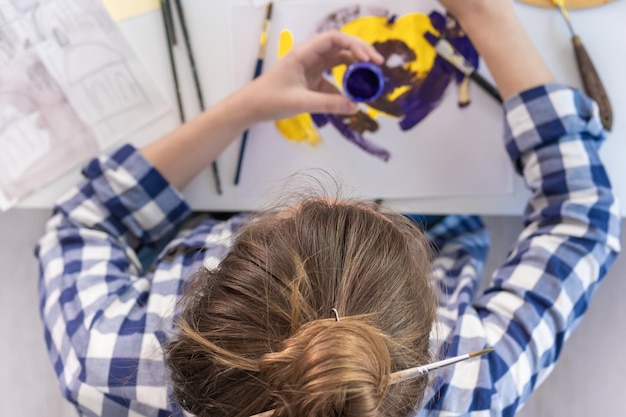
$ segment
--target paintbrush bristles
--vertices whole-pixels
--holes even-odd
[[[438,361],[433,363],[396,372],[390,375],[390,385],[416,378],[420,376],[425,375],[437,369],[460,362],[465,360],[483,355],[492,352],[495,348],[488,348],[482,350]]]
[[[270,21],[272,16],[273,6],[273,2],[270,1],[268,5],[267,4],[266,15],[265,21]]]
[[[490,348],[483,349],[483,350],[471,353],[469,355],[470,358],[478,357],[491,352],[494,351],[494,348],[490,347]]]
[[[269,33],[269,26],[271,21],[273,6],[273,2],[270,2],[266,7],[266,14],[265,19],[263,25],[261,36],[258,57],[258,59],[263,60],[265,59],[267,44]]]

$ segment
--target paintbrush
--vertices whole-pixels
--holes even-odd
[[[561,14],[565,20],[572,38],[572,42],[579,70],[583,83],[585,91],[592,99],[598,103],[602,123],[604,128],[610,132],[613,122],[612,108],[608,96],[597,71],[590,57],[579,36],[575,33],[563,0],[552,0],[554,5],[558,8]]]
[[[462,361],[480,356],[492,352],[495,348],[488,348],[479,351],[450,358],[439,361],[429,364],[396,372],[391,375],[389,384],[391,385],[411,379],[427,374],[437,369]]]
[[[259,44],[259,50],[255,69],[253,75],[253,79],[254,79],[261,75],[266,53],[267,41],[272,14],[273,4],[274,3],[270,2],[266,7],[266,15],[264,21]],[[249,130],[246,130],[243,134],[240,147],[235,176],[234,184],[238,185],[240,177],[243,159]]]
[[[440,56],[462,73],[477,83],[485,91],[496,100],[500,103],[503,101],[496,87],[478,73],[476,69],[468,62],[462,54],[457,51],[449,41],[444,38],[439,37],[430,32],[426,32],[424,35],[425,39],[434,47],[438,55]]]
[[[437,369],[447,366],[472,358],[478,357],[494,351],[494,348],[488,348],[482,350],[446,359],[429,364],[395,372],[390,375],[390,380],[389,385],[396,384],[407,380],[416,378],[427,374]],[[274,413],[275,410],[270,410],[256,414],[250,417],[271,417]]]

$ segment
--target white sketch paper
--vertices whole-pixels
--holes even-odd
[[[390,152],[391,158],[386,162],[363,151],[348,141],[329,124],[316,128],[323,140],[317,145],[286,140],[272,123],[261,124],[251,130],[247,142],[237,197],[244,201],[253,201],[260,198],[284,179],[296,172],[316,168],[329,172],[349,189],[354,189],[362,198],[410,198],[510,194],[513,190],[513,171],[504,150],[502,137],[503,125],[501,105],[474,84],[470,85],[472,104],[464,108],[459,108],[455,83],[447,87],[437,108],[414,127],[406,131],[399,129],[397,120],[385,117],[378,117],[379,129],[374,133],[364,135],[369,142]],[[283,28],[292,32],[294,43],[305,41],[331,24],[342,24],[336,21],[371,15],[398,16],[416,12],[428,15],[433,10],[444,12],[435,0],[408,1],[404,0],[357,1],[335,0],[302,0],[291,2],[277,2],[274,7],[265,65],[266,70],[277,61],[279,36]],[[234,87],[240,87],[249,82],[253,71],[264,12],[263,8],[251,6],[232,6],[233,29]],[[489,76],[482,63],[481,72]]]
[[[0,209],[5,210],[27,195],[116,142],[132,131],[156,118],[167,110],[167,105],[145,73],[136,57],[98,0],[0,0]]]

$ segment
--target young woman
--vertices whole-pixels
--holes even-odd
[[[311,195],[292,205],[252,216],[238,215],[222,222],[206,214],[193,214],[178,191],[251,124],[307,112],[351,113],[356,106],[340,95],[320,91],[324,69],[356,60],[379,62],[383,59],[370,45],[339,33],[329,32],[300,45],[258,79],[167,136],[140,150],[128,145],[85,166],[85,180],[60,200],[36,251],[41,263],[41,310],[51,359],[65,395],[84,416],[182,416],[185,411],[200,416],[250,416],[267,411],[277,417],[380,416],[432,415],[513,416],[553,368],[563,344],[585,312],[595,289],[619,251],[620,213],[597,149],[604,138],[595,103],[577,90],[556,83],[522,29],[510,3],[504,0],[441,0],[458,19],[486,61],[505,101],[506,151],[532,192],[525,214],[525,227],[507,261],[494,273],[486,290],[475,294],[489,243],[479,217],[447,215],[424,234],[400,215],[371,205]],[[496,349],[488,355],[397,384],[390,384],[391,373],[442,358],[473,352],[488,347]],[[162,247],[154,261],[142,265],[143,253]]]

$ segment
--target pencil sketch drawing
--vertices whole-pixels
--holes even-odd
[[[83,116],[90,125],[106,128],[111,134],[115,134],[120,125],[115,123],[116,116],[132,114],[136,109],[140,112],[144,107],[147,111],[151,110],[150,102],[142,88],[129,68],[127,63],[121,55],[105,44],[91,43],[82,43],[68,48],[65,53],[65,73],[70,89],[69,93],[75,101],[80,103],[83,110]]]
[[[167,108],[155,87],[143,73],[138,61],[100,3],[95,0],[0,0],[0,209],[6,209],[42,186],[120,139],[134,129],[156,118]]]

